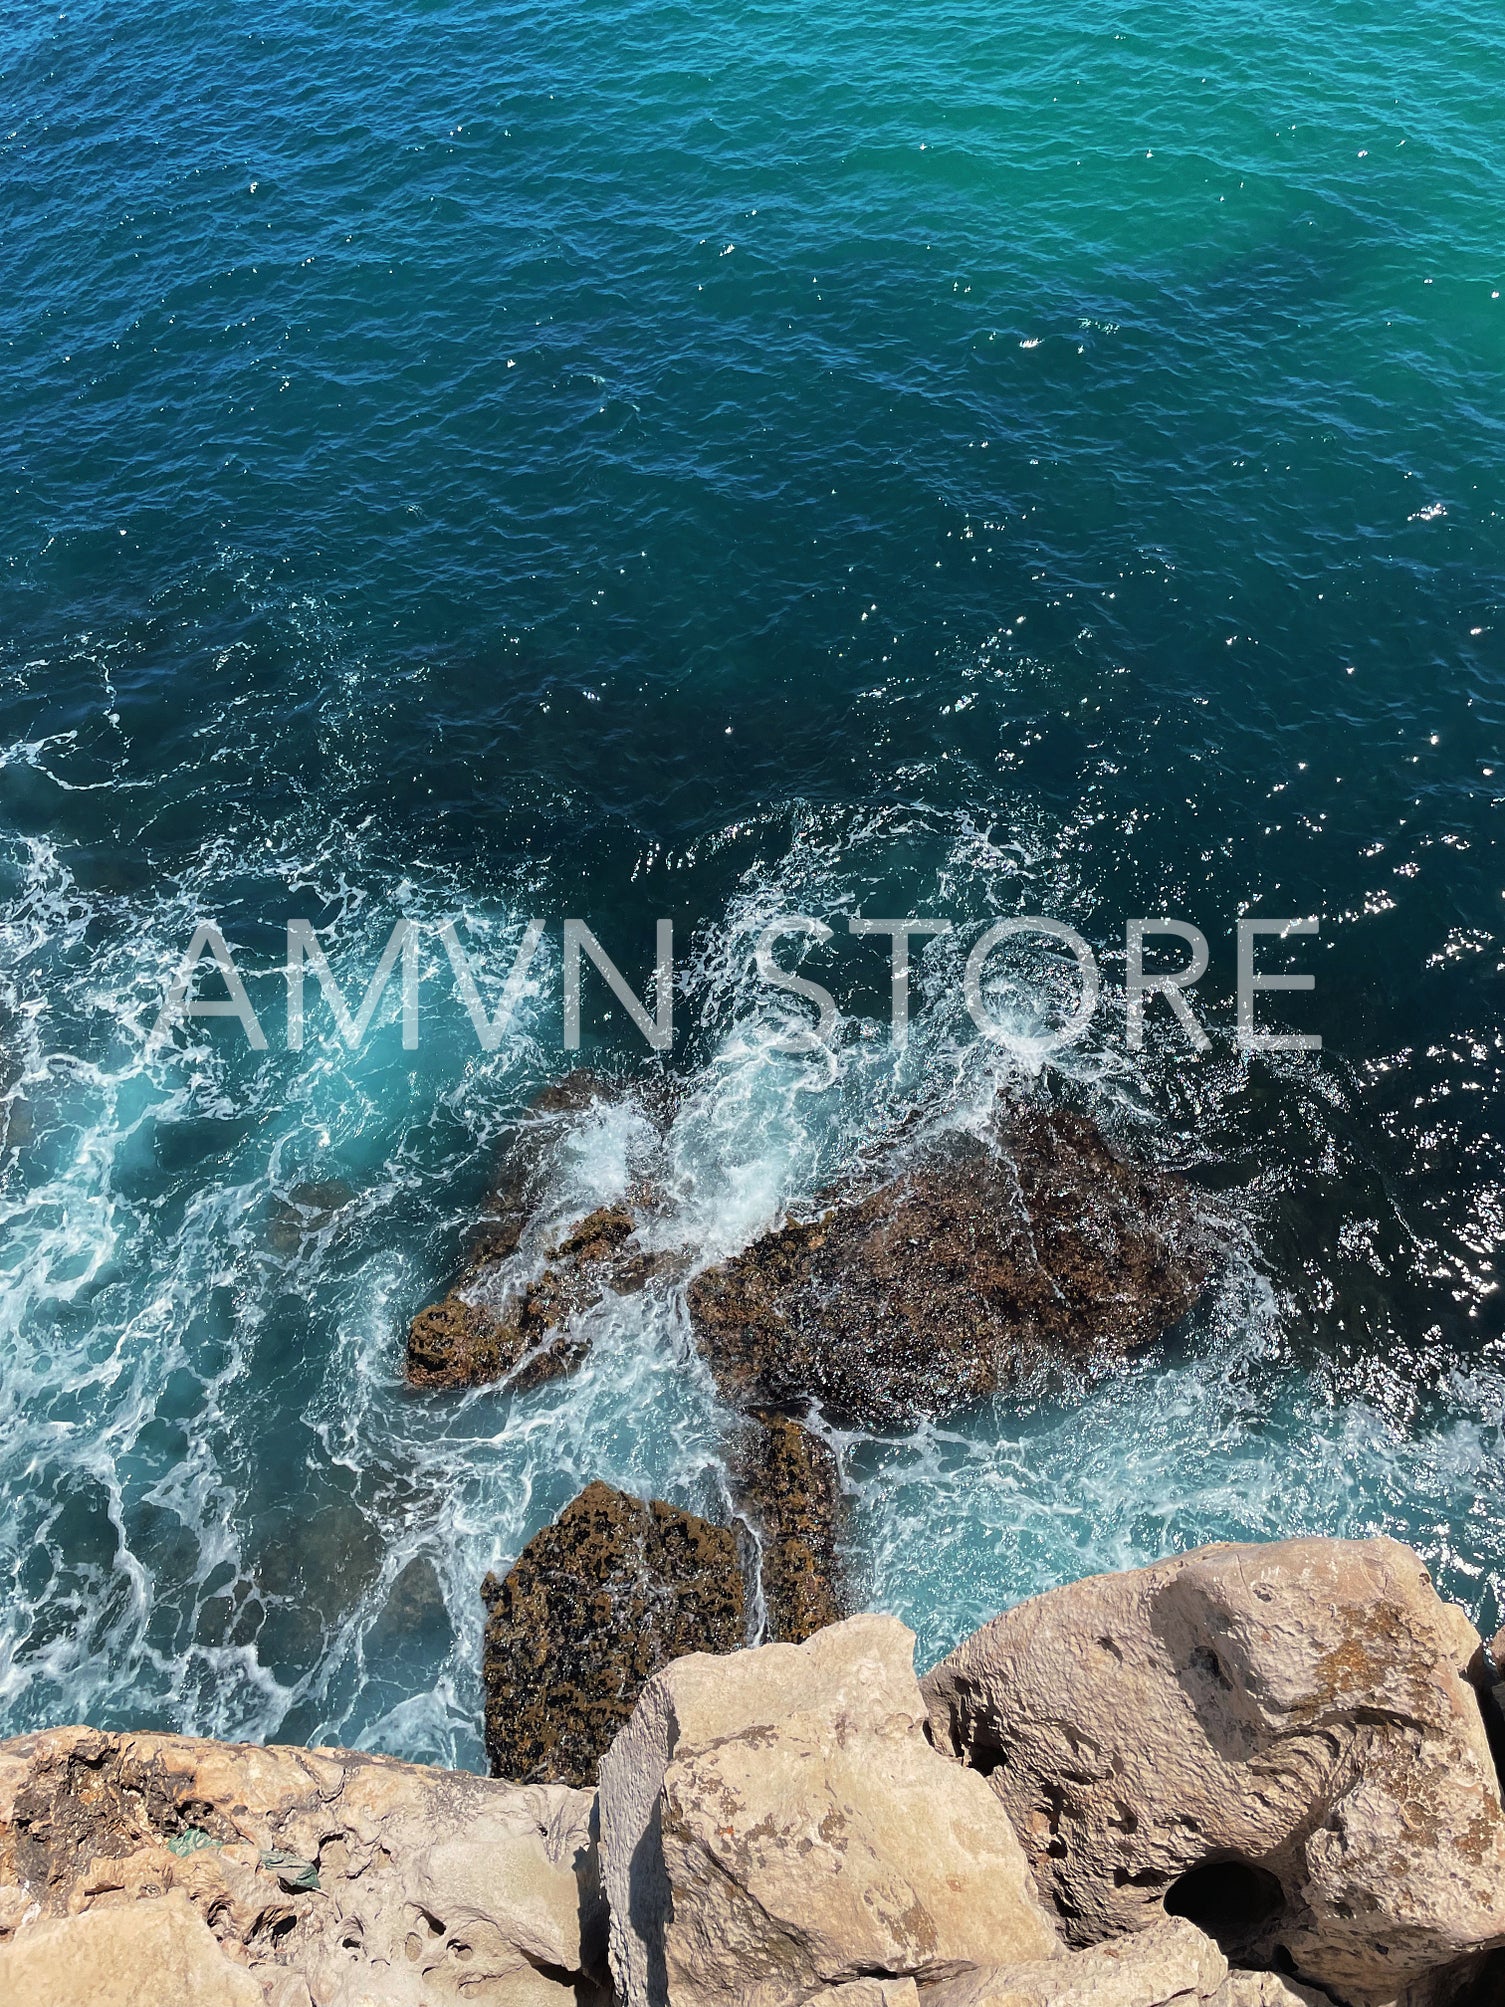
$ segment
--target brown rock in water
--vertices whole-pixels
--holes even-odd
[[[1090,1120],[1070,1112],[1020,1110],[987,1142],[959,1137],[863,1198],[839,1197],[814,1219],[787,1224],[693,1281],[687,1297],[696,1341],[728,1399],[786,1407],[817,1399],[837,1417],[871,1427],[899,1425],[979,1399],[1052,1359],[1080,1362],[1122,1354],[1154,1338],[1191,1309],[1206,1278],[1206,1254],[1185,1189],[1173,1175],[1118,1159]]]
[[[663,1664],[688,1652],[731,1653],[746,1642],[745,1590],[735,1534],[661,1501],[642,1502],[597,1480],[529,1543],[503,1580],[489,1574],[481,1590],[487,1609],[483,1657],[486,1747],[494,1775],[531,1783],[557,1780],[581,1786],[593,1783],[599,1758],[630,1715],[644,1685]]]
[[[1168,1912],[1190,1917],[1239,1964],[1279,1968],[1357,2007],[1393,2002],[1412,1984],[1505,1942],[1505,1813],[1476,1693],[1467,1673],[1480,1642],[1462,1611],[1440,1601],[1418,1556],[1395,1541],[1310,1539],[1204,1548],[1127,1574],[1093,1577],[1024,1602],[975,1633],[923,1679],[934,1741],[985,1774],[1020,1834],[1040,1888],[1079,1947],[1146,1927]]]
[[[513,1392],[524,1391],[575,1369],[589,1352],[589,1336],[566,1328],[571,1317],[592,1307],[614,1280],[610,1267],[612,1255],[634,1234],[636,1222],[628,1207],[600,1208],[577,1225],[547,1256],[549,1266],[501,1308],[487,1298],[484,1272],[472,1278],[417,1315],[409,1329],[406,1367],[409,1384],[422,1388],[461,1387],[505,1380]]]
[[[731,1472],[735,1500],[755,1528],[761,1547],[760,1573],[770,1640],[799,1643],[844,1616],[839,1548],[840,1531],[845,1514],[836,1459],[827,1444],[791,1418],[760,1410],[745,1421],[732,1443]]]
[[[107,1734],[73,1726],[0,1744],[0,2000],[138,2007],[236,2007],[254,2000],[272,2007],[420,2007],[470,1997],[505,2007],[581,2007],[605,1978],[605,1922],[589,1796],[557,1786],[519,1786],[344,1750],[234,1745],[163,1734]]]
[[[536,1095],[522,1119],[467,1248],[460,1278],[446,1296],[417,1313],[408,1330],[405,1371],[410,1386],[446,1390],[505,1380],[510,1391],[522,1392],[574,1370],[590,1352],[590,1334],[573,1325],[610,1290],[623,1294],[643,1288],[667,1263],[663,1253],[631,1246],[638,1225],[637,1200],[600,1207],[574,1224],[552,1245],[539,1249],[529,1232],[546,1203],[551,1150],[568,1132],[571,1121],[611,1094],[607,1083],[586,1071],[576,1071]]]

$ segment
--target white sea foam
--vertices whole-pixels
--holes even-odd
[[[580,1372],[523,1397],[414,1398],[400,1384],[405,1321],[440,1282],[509,1120],[551,1064],[535,1034],[558,964],[543,961],[513,1039],[485,1058],[456,1008],[452,1033],[403,1055],[391,1017],[358,1057],[325,1036],[301,1055],[253,1055],[214,1035],[151,1055],[144,1042],[165,973],[239,864],[216,842],[165,893],[85,890],[56,846],[16,844],[3,923],[8,1046],[34,1134],[6,1163],[0,1267],[0,1718],[10,1731],[57,1720],[151,1721],[201,1733],[349,1741],[432,1759],[478,1764],[480,1583],[592,1477],[724,1514],[723,1413],[689,1339],[681,1288],[608,1301],[592,1316],[594,1348]],[[1001,1606],[1058,1581],[1216,1537],[1387,1529],[1417,1541],[1449,1590],[1479,1607],[1499,1571],[1501,1379],[1457,1377],[1441,1406],[1339,1395],[1291,1350],[1291,1334],[1250,1242],[1229,1228],[1224,1279],[1183,1340],[1098,1376],[881,1440],[832,1433],[852,1501],[852,1578],[863,1598],[914,1623],[927,1659]],[[716,1259],[881,1150],[895,1128],[975,1124],[996,1092],[1070,1092],[1154,1155],[1155,1057],[1132,1065],[1106,1034],[1045,1074],[1029,1049],[980,1045],[960,1012],[961,936],[933,940],[920,956],[914,1035],[906,1051],[849,1018],[829,1067],[776,1052],[780,1000],[753,983],[750,945],[777,912],[853,913],[897,876],[916,911],[1071,910],[1091,901],[1061,837],[1022,818],[1007,831],[912,810],[867,816],[805,813],[782,860],[747,873],[726,913],[691,945],[684,1072],[662,1142],[631,1102],[583,1111],[555,1159],[546,1210],[561,1222],[620,1196],[649,1157],[667,1206],[653,1233]],[[339,948],[369,969],[392,920],[358,829],[331,829],[323,842],[268,828],[257,869],[328,898]],[[1051,1007],[1046,959],[999,997],[1028,1037]],[[404,887],[403,910],[432,919],[464,907],[466,888],[437,878]],[[1237,1080],[1226,1037],[1203,1077],[1212,1096]],[[493,927],[500,968],[514,933]]]

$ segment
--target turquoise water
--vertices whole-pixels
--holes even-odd
[[[353,1743],[478,1764],[479,1584],[591,1475],[715,1508],[721,1423],[672,1294],[609,1308],[582,1376],[520,1399],[412,1400],[400,1385],[401,1331],[446,1277],[509,1116],[560,1070],[559,918],[583,914],[637,982],[661,914],[677,924],[679,1112],[661,1149],[621,1112],[583,1123],[555,1201],[607,1197],[654,1150],[681,1229],[709,1259],[839,1173],[897,1115],[964,1121],[992,1085],[1078,1099],[1133,1148],[1187,1170],[1222,1224],[1224,1279],[1186,1331],[1123,1371],[889,1441],[840,1440],[861,1592],[916,1625],[927,1658],[1006,1602],[1057,1580],[1228,1534],[1387,1529],[1413,1540],[1482,1623],[1500,1620],[1505,1359],[1498,1302],[1502,683],[1505,35],[1485,5],[1256,7],[311,5],[241,11],[168,3],[12,11],[0,29],[0,369],[8,451],[0,498],[0,1079],[11,1106],[0,1191],[0,1731],[71,1718]],[[832,1084],[773,1052],[749,948],[782,911],[944,913],[961,931],[926,950],[909,1052],[886,1043],[883,945],[835,940],[809,957],[846,1008]],[[955,983],[970,929],[1012,911],[1069,918],[1101,952],[1110,995],[1085,1041],[1047,1070],[970,1038]],[[321,1017],[300,1056],[281,1040],[281,929],[310,918],[350,988],[404,912],[424,925],[424,1040],[405,1053],[394,1008],[354,1057]],[[1322,916],[1313,995],[1268,1006],[1325,1039],[1321,1055],[1244,1060],[1233,1046],[1233,923],[1239,913]],[[1207,931],[1209,1052],[1123,1039],[1123,920],[1170,910]],[[196,918],[225,927],[272,1040],[254,1055],[230,1022],[152,1052],[146,1035]],[[495,977],[530,912],[552,927],[512,1038],[482,1056],[449,991],[436,925],[464,913]],[[277,1203],[309,1180],[337,1184],[344,1203],[300,1246]],[[587,1033],[598,1063],[642,1070],[637,1034],[594,1005]],[[1050,984],[1011,997],[1024,1028]]]

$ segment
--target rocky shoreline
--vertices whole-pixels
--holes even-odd
[[[1461,1611],[1440,1601],[1418,1556],[1396,1542],[1312,1539],[1210,1548],[1062,1587],[1003,1613],[916,1680],[912,1636],[894,1617],[861,1614],[817,1630],[807,1641],[676,1655],[651,1673],[603,1748],[596,1789],[476,1778],[347,1751],[257,1747],[69,1727],[0,1744],[0,1999],[34,2007],[416,2007],[1235,2007],[1495,2007],[1505,1996],[1505,1810],[1490,1738],[1499,1725],[1496,1661]],[[641,1505],[630,1537],[673,1541],[677,1530]],[[621,1533],[610,1492],[584,1508],[597,1533]]]
[[[723,1523],[593,1481],[483,1591],[486,1779],[343,1750],[267,1748],[71,1727],[0,1744],[0,1999],[32,2007],[581,2007],[1505,2007],[1505,1720],[1496,1658],[1408,1549],[1384,1539],[1219,1546],[1063,1586],[1002,1613],[917,1680],[911,1634],[892,1616],[852,1613],[842,1481],[831,1430],[896,1428],[1154,1343],[1193,1307],[1214,1266],[1214,1240],[1180,1180],[1120,1156],[1087,1118],[1064,1108],[1001,1106],[966,1130],[892,1136],[878,1161],[728,1258],[709,1262],[675,1234],[658,1107],[639,1097],[625,1194],[593,1209],[560,1203],[574,1130],[615,1092],[583,1073],[550,1087],[522,1117],[451,1289],[411,1322],[405,1376],[428,1399],[490,1383],[516,1394],[582,1366],[600,1305],[636,1289],[682,1290],[687,1370],[707,1373],[725,1404]]]

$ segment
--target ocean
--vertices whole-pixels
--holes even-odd
[[[66,1721],[349,1745],[480,1768],[479,1589],[591,1477],[724,1515],[724,1422],[674,1291],[608,1303],[583,1371],[532,1393],[413,1397],[401,1378],[406,1321],[446,1285],[517,1111],[572,1065],[675,1087],[664,1141],[624,1102],[583,1117],[553,1195],[561,1215],[616,1196],[654,1152],[676,1230],[712,1260],[852,1171],[899,1121],[969,1122],[995,1090],[1088,1108],[1122,1148],[1185,1172],[1219,1229],[1219,1280],[1184,1328],[1130,1363],[882,1438],[831,1431],[850,1498],[853,1590],[915,1627],[922,1664],[1022,1595],[1216,1538],[1393,1532],[1488,1631],[1505,1619],[1505,1358],[1499,1298],[1505,515],[1505,34],[1493,6],[1320,4],[628,4],[87,2],[10,8],[0,28],[0,579],[0,1734]],[[1030,1042],[1059,1008],[1058,959],[1022,948],[1000,993],[1004,1037],[979,1039],[959,1001],[966,946],[989,921],[1018,913],[1068,921],[1099,956],[1105,998],[1083,1037],[1047,1056]],[[289,918],[308,919],[353,998],[401,916],[419,927],[423,1036],[406,1049],[394,991],[356,1052],[311,991],[305,1049],[288,1050],[280,969]],[[573,915],[642,987],[666,916],[678,966],[673,1050],[656,1056],[588,969],[581,1052],[562,1050],[561,923]],[[1142,1053],[1125,1037],[1125,921],[1169,913],[1206,933],[1202,1053],[1155,1003]],[[760,930],[793,912],[834,928],[803,960],[842,1010],[827,1063],[775,1049],[782,1000],[752,966]],[[150,1035],[195,924],[220,926],[268,1033],[257,1052],[230,1018]],[[1312,973],[1311,992],[1260,997],[1261,1022],[1322,1037],[1321,1051],[1244,1052],[1235,1035],[1238,918],[1317,918],[1319,934],[1261,945],[1262,966]],[[455,918],[494,998],[529,917],[549,923],[510,1032],[487,1054],[456,1002],[437,928]],[[846,926],[880,913],[946,916],[954,932],[919,943],[910,1043],[889,1038],[887,946]]]

